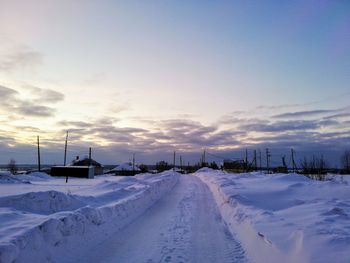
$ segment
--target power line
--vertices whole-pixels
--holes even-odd
[[[219,158],[217,159],[228,160],[234,161],[241,160],[241,158],[231,158],[220,156],[216,154],[211,154],[213,153],[206,152],[206,154],[211,156],[214,157]]]

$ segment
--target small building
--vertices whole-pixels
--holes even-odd
[[[93,166],[94,168],[94,175],[99,175],[103,174],[104,167],[101,164],[94,160],[93,159],[85,158],[81,160],[80,161],[79,156],[77,156],[75,160],[74,160],[70,166]]]
[[[52,167],[51,168],[51,176],[73,177],[84,178],[93,179],[94,177],[95,171],[94,173],[95,167],[93,166],[54,166]]]

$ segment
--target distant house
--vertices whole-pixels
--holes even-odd
[[[110,174],[127,176],[131,176],[136,174],[141,173],[141,169],[136,165],[135,164],[134,168],[131,162],[125,162],[127,163],[123,163],[114,168],[107,172]]]
[[[71,166],[93,166],[95,168],[94,171],[94,175],[99,175],[103,174],[103,169],[104,169],[103,165],[102,165],[96,161],[92,159],[86,158],[85,158],[81,160],[80,161],[79,156],[77,156],[75,160],[71,163]]]

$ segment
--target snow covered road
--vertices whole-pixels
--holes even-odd
[[[97,177],[93,180],[72,178],[67,185],[64,178],[54,178],[42,173],[34,173],[30,175],[18,175],[0,174],[0,263],[45,262],[51,263],[90,262],[114,263],[135,262],[145,263],[164,262],[221,262],[291,263],[298,262],[307,263],[350,262],[349,244],[350,236],[349,218],[350,214],[350,180],[349,176],[330,175],[327,181],[315,181],[298,174],[267,174],[257,173],[233,174],[203,168],[191,175],[181,175],[170,170],[159,174],[140,174],[130,177],[120,177],[105,175]]]
[[[182,175],[175,187],[136,220],[107,240],[95,246],[93,250],[80,256],[80,262],[99,262],[103,263],[126,262],[130,263],[135,262],[207,262],[246,262],[244,251],[229,231],[222,219],[218,208],[208,187],[199,179],[192,175]]]

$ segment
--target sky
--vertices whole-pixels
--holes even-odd
[[[341,153],[350,146],[350,0],[250,1],[110,1],[0,0],[0,163],[7,164],[12,157],[19,163],[36,163],[36,136],[40,135],[42,163],[62,164],[65,134],[69,130],[68,159],[86,155],[90,146],[93,150],[93,158],[105,164],[115,164],[130,160],[134,152],[138,162],[153,163],[162,160],[171,161],[174,149],[186,161],[197,162],[201,153],[206,148],[210,160],[219,161],[223,158],[241,158],[247,148],[251,157],[253,149],[271,149],[273,161],[278,165],[283,155],[289,156],[291,148],[295,148],[298,160],[311,155],[326,156],[333,166],[338,166]]]

